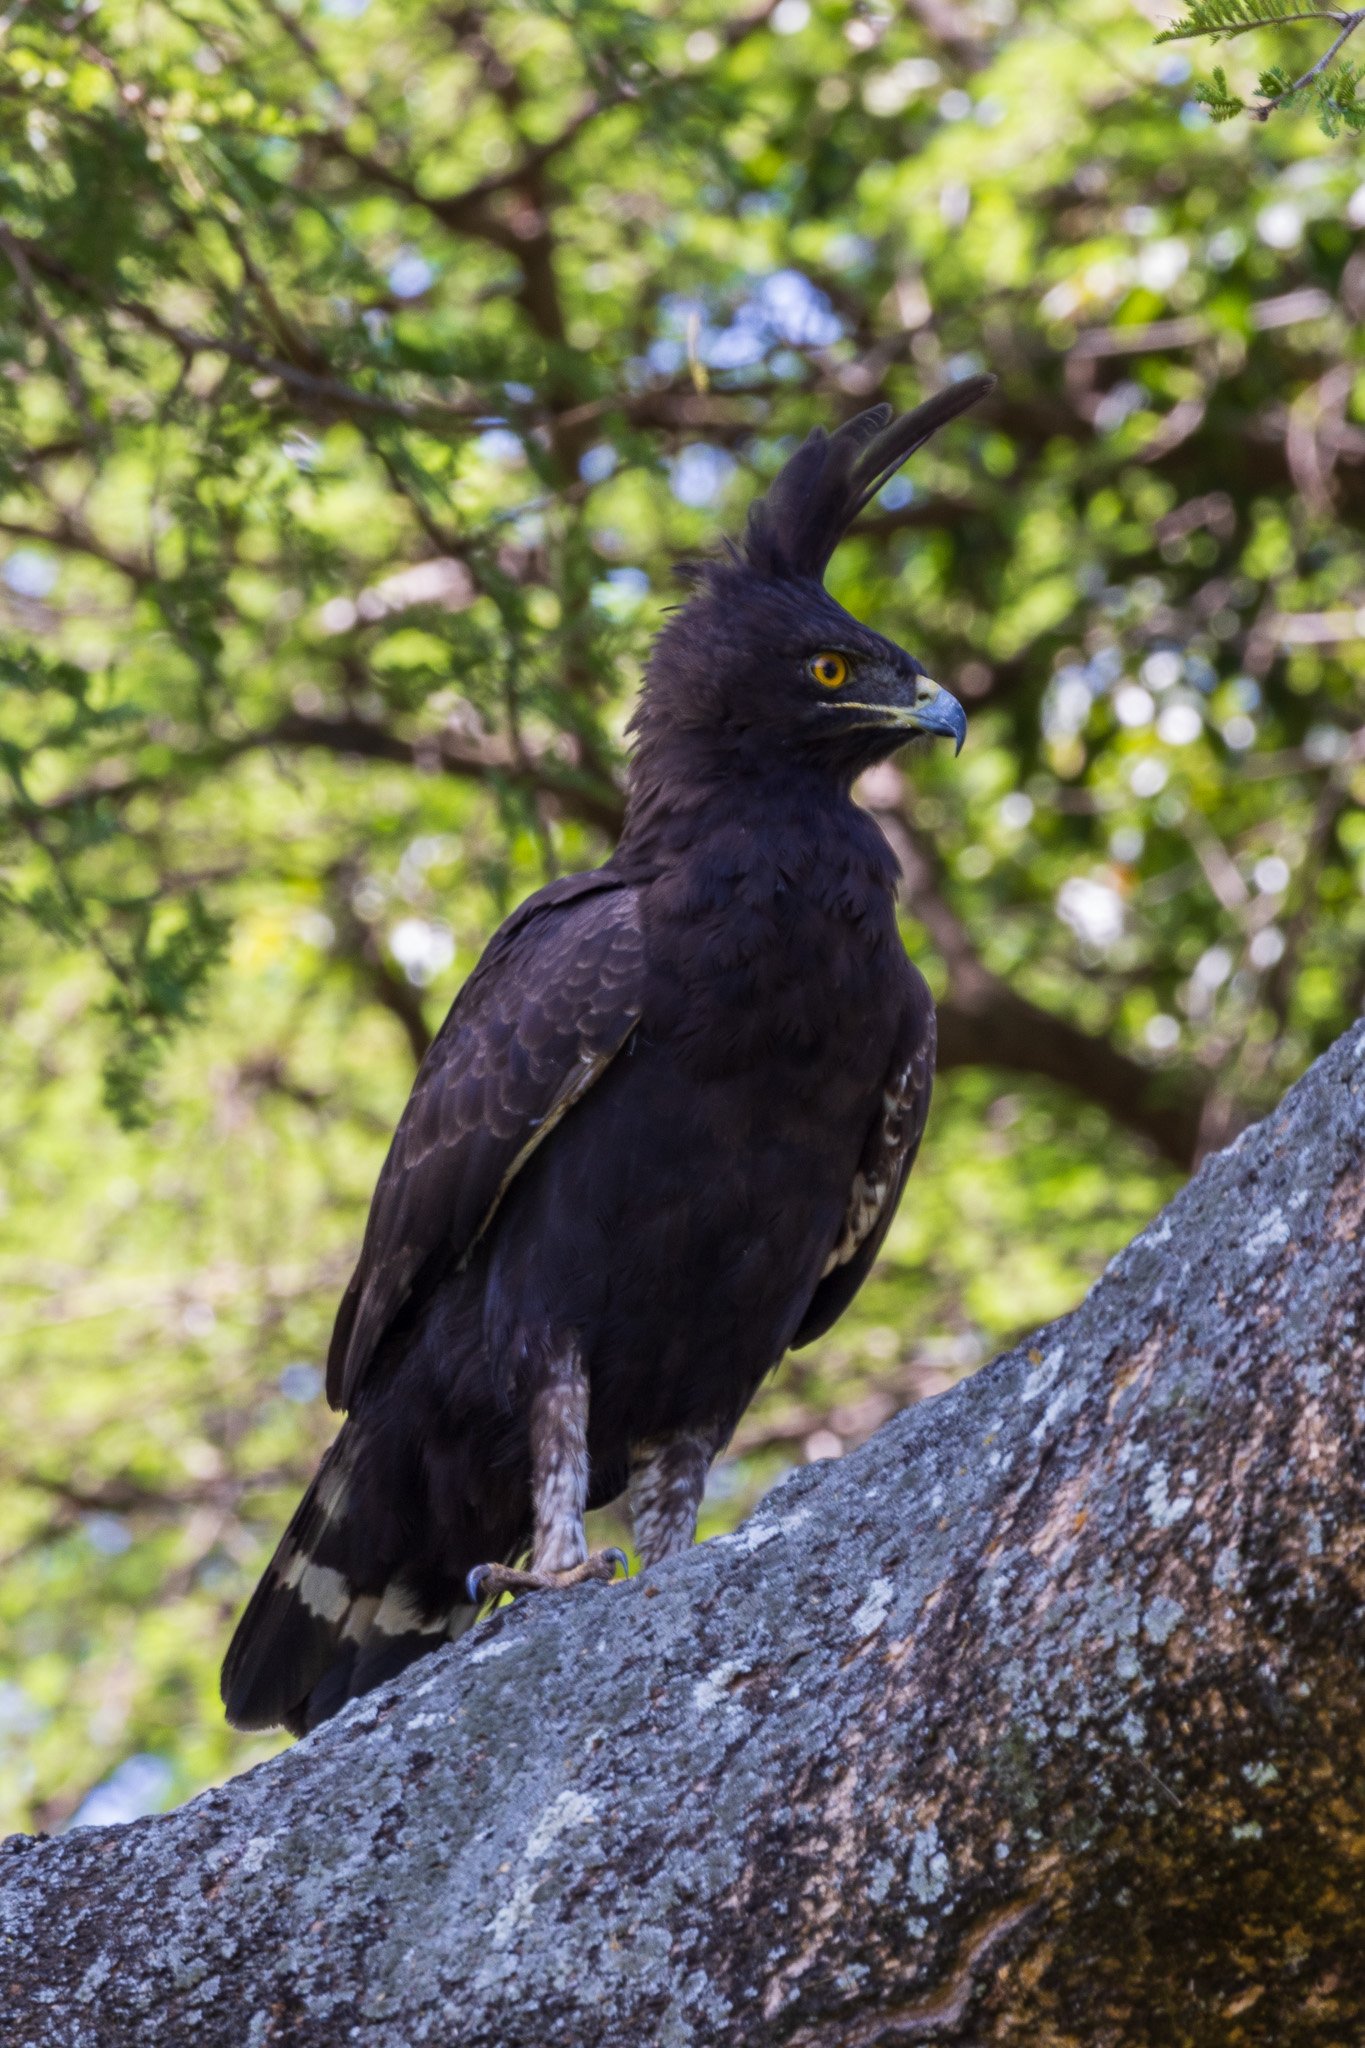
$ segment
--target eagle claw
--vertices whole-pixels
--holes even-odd
[[[544,1590],[563,1590],[587,1582],[611,1582],[619,1570],[628,1573],[628,1561],[622,1549],[613,1547],[592,1554],[578,1564],[564,1570],[520,1570],[503,1564],[481,1564],[471,1570],[465,1583],[470,1602],[478,1606],[505,1593],[515,1594]]]

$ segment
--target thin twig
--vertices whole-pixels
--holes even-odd
[[[1308,84],[1326,68],[1345,44],[1365,20],[1365,8],[1347,16],[1332,14],[1317,17],[1334,19],[1342,23],[1340,32],[1326,53],[1297,80],[1278,95],[1249,109],[1254,118],[1264,122],[1277,107]],[[1286,17],[1295,20],[1301,17]]]

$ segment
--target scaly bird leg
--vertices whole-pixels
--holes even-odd
[[[687,1431],[660,1441],[638,1445],[633,1452],[629,1496],[636,1546],[643,1568],[689,1548],[694,1540],[698,1513],[710,1465],[719,1446],[713,1433]]]
[[[572,1353],[556,1363],[532,1399],[530,1415],[534,1541],[530,1570],[520,1570],[499,1563],[476,1566],[466,1582],[471,1599],[479,1602],[507,1593],[565,1588],[589,1581],[610,1581],[627,1560],[617,1548],[588,1555],[584,1526],[589,1470],[587,1439],[589,1384],[576,1355]]]

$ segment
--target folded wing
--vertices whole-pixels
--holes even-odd
[[[424,1060],[376,1186],[359,1261],[338,1311],[328,1359],[327,1394],[334,1408],[352,1407],[386,1331],[429,1269],[467,1258],[519,1169],[610,1063],[638,1022],[644,971],[639,890],[609,869],[563,879],[529,900],[496,934],[459,996]]]

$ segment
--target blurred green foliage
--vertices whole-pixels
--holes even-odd
[[[792,1459],[831,1454],[1074,1300],[1206,1148],[1263,1108],[1360,1007],[1365,985],[1365,577],[1365,183],[1359,163],[1291,107],[1270,123],[1211,123],[1181,57],[1115,0],[885,4],[418,4],[418,0],[108,0],[98,7],[12,11],[0,58],[0,966],[5,1344],[0,1370],[0,1771],[10,1823],[61,1825],[111,1772],[88,1817],[186,1794],[268,1749],[222,1727],[215,1668],[231,1620],[331,1428],[317,1372],[378,1165],[421,1047],[497,919],[549,872],[599,860],[618,818],[623,726],[677,558],[713,542],[801,434],[883,394],[901,403],[986,363],[1000,388],[888,492],[834,566],[836,592],[964,695],[973,723],[967,752],[870,777],[865,794],[903,854],[907,940],[941,995],[944,1072],[924,1154],[883,1262],[845,1322],[776,1377],[716,1477],[706,1527],[723,1527]]]

